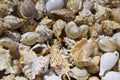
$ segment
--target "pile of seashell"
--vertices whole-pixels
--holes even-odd
[[[120,0],[0,0],[0,80],[120,80],[120,22]]]

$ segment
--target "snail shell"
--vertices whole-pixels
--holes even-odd
[[[101,56],[100,63],[100,70],[99,74],[102,78],[104,76],[106,71],[110,70],[116,63],[119,57],[119,54],[116,50],[115,52],[111,52],[105,53]]]
[[[81,34],[79,26],[78,28],[77,25],[72,21],[68,23],[65,28],[65,32],[68,37],[74,39],[79,38]]]
[[[112,71],[111,71],[107,73],[106,74],[103,78],[102,76],[102,80],[120,80],[120,73]]]

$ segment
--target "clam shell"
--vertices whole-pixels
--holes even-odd
[[[119,80],[120,78],[120,73],[112,71],[111,71],[107,73],[106,74],[103,78],[102,76],[102,80]]]
[[[119,57],[119,52],[115,51],[116,52],[111,52],[105,53],[101,56],[100,63],[100,73],[99,74],[101,77],[105,75],[106,71],[110,70],[116,63]]]

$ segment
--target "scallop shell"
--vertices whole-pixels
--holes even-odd
[[[46,4],[46,8],[47,12],[48,13],[53,10],[55,10],[63,8],[64,4],[64,0],[51,0],[53,1],[49,0],[48,0]]]
[[[46,25],[39,24],[35,30],[35,32],[39,33],[38,38],[38,42],[46,42],[48,40],[52,39],[53,33],[53,31],[49,29]]]
[[[115,52],[111,52],[105,53],[101,56],[100,63],[100,72],[99,73],[100,77],[103,77],[105,75],[106,71],[110,70],[116,63],[119,57],[119,54],[116,50]]]
[[[114,30],[120,30],[120,26],[119,23],[115,22],[116,21],[104,20],[106,21],[102,21],[101,25],[102,25],[103,30],[106,35],[112,35]]]
[[[77,13],[82,7],[83,0],[68,0],[67,5],[67,9],[69,9],[73,11],[75,13]]]
[[[118,9],[112,9],[111,16],[112,14],[112,20],[116,21],[116,22],[120,23],[120,14],[119,16],[120,12],[120,8],[116,8]],[[120,4],[120,1],[119,2]]]
[[[9,16],[4,17],[4,21],[10,24],[12,26],[10,27],[8,28],[10,29],[16,29],[22,26],[25,22],[25,20],[12,15],[7,15]]]
[[[55,20],[61,19],[68,22],[69,21],[71,21],[75,19],[75,15],[71,10],[65,9],[57,9],[59,10],[54,10],[50,12],[50,17]]]
[[[119,80],[120,78],[120,74],[117,72],[111,71],[107,73],[106,74],[103,78],[102,76],[102,80]]]
[[[28,32],[26,33],[25,33],[21,35],[21,40],[20,38],[21,43],[25,44],[26,45],[33,45],[37,42],[38,38],[37,36],[40,34],[33,32]]]
[[[65,32],[68,37],[74,39],[79,38],[81,34],[79,26],[78,28],[77,25],[72,21],[68,23],[65,28]]]
[[[111,51],[115,51],[117,47],[118,46],[115,38],[114,37],[110,37],[102,35],[102,36],[99,37],[98,45],[101,50],[107,52]]]

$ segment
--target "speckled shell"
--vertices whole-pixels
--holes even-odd
[[[106,71],[110,70],[116,63],[119,57],[119,54],[116,50],[115,52],[111,52],[105,53],[101,56],[100,63],[100,70],[99,75],[102,77],[105,75]]]
[[[4,21],[5,21],[11,25],[12,26],[8,28],[10,29],[16,29],[22,26],[25,22],[25,20],[12,15],[7,15],[9,16],[4,17]]]
[[[48,13],[53,10],[55,10],[63,8],[64,4],[64,0],[48,0],[46,4],[46,9]]]
[[[72,49],[76,43],[76,41],[72,39],[68,38],[64,38],[65,44],[66,45],[68,49]]]
[[[107,73],[106,74],[103,78],[102,76],[102,80],[119,80],[120,78],[120,73],[112,71],[111,71]]]

